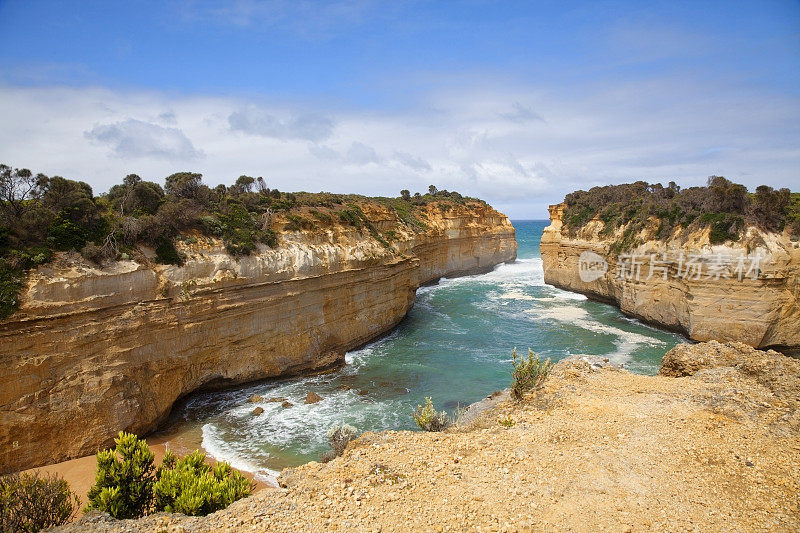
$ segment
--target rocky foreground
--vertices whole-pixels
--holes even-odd
[[[558,363],[544,387],[517,403],[501,393],[469,413],[465,422],[443,433],[403,432],[367,433],[351,444],[344,456],[327,464],[311,463],[282,473],[280,489],[264,490],[217,513],[201,518],[159,514],[135,521],[117,521],[95,512],[57,531],[315,531],[338,530],[369,531],[652,531],[788,531],[800,527],[800,362],[772,351],[759,351],[739,343],[711,343],[678,346],[665,356],[659,376],[636,376],[594,357],[572,358]],[[506,429],[499,421],[514,423]]]

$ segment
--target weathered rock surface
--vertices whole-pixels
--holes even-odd
[[[368,342],[395,326],[412,306],[417,286],[443,276],[480,271],[516,257],[515,231],[506,217],[484,203],[471,202],[443,211],[435,204],[426,205],[425,228],[399,225],[394,212],[369,203],[363,208],[377,229],[397,228],[391,248],[350,226],[335,226],[321,233],[285,232],[277,249],[261,248],[257,254],[237,259],[227,254],[220,242],[202,238],[197,243],[180,245],[189,258],[182,267],[121,261],[101,270],[78,260],[41,268],[32,275],[19,312],[0,324],[0,472],[14,471],[90,454],[109,444],[119,430],[143,434],[157,428],[177,399],[197,389],[221,387],[254,380],[315,371],[342,364],[345,352]]]
[[[750,228],[741,243],[710,246],[707,232],[684,239],[671,239],[665,243],[649,240],[628,252],[640,263],[631,269],[631,255],[624,264],[609,250],[619,235],[602,236],[603,222],[598,219],[592,220],[572,237],[562,230],[563,203],[549,207],[551,224],[544,230],[540,246],[546,283],[618,305],[624,313],[664,327],[679,331],[696,340],[738,341],[756,347],[800,348],[800,243],[791,241],[786,235],[760,233],[756,228]],[[607,271],[597,279],[583,281],[579,271],[580,256],[586,252],[593,252],[609,262]],[[740,258],[744,258],[742,276],[738,271]],[[756,253],[762,258],[758,262],[753,259]],[[759,270],[746,272],[753,265]]]
[[[306,396],[305,400],[305,404],[312,404],[320,402],[323,398],[317,394],[312,391],[309,391]]]
[[[693,374],[685,377],[633,375],[598,358],[575,357],[557,363],[543,388],[517,403],[503,399],[483,411],[470,424],[440,433],[408,432],[367,433],[348,445],[344,455],[326,464],[312,463],[282,472],[279,489],[267,489],[205,518],[160,514],[136,521],[117,521],[95,512],[58,531],[277,531],[795,531],[800,520],[800,425],[777,423],[797,408],[771,384],[779,368],[789,382],[800,383],[800,362],[775,354],[759,354],[745,345],[710,343],[677,348],[664,362],[664,374],[691,367]],[[508,430],[499,424],[508,416],[515,422]]]

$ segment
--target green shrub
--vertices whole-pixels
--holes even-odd
[[[309,212],[314,217],[322,222],[326,225],[332,225],[333,221],[332,217],[328,214],[312,208]]]
[[[550,373],[552,366],[550,359],[542,360],[530,349],[527,360],[519,358],[515,347],[512,353],[512,364],[513,368],[512,375],[511,394],[513,398],[518,400],[523,398],[525,392],[539,387],[544,381]]]
[[[278,236],[276,232],[270,229],[262,231],[259,237],[259,241],[273,249],[278,246]]]
[[[0,260],[0,320],[9,316],[17,310],[19,305],[19,293],[22,289],[24,285],[24,273],[18,269],[11,268],[4,261]]]
[[[61,250],[80,250],[86,243],[89,238],[89,233],[86,228],[72,221],[62,212],[52,221],[49,229],[48,242],[54,249]]]
[[[354,205],[350,205],[349,207],[342,210],[338,212],[339,220],[343,223],[348,224],[355,227],[359,229],[362,227],[362,218],[363,214],[360,208]]]
[[[322,456],[322,461],[327,462],[342,455],[348,443],[358,437],[358,432],[356,428],[347,424],[336,425],[330,428],[327,433],[327,438],[332,450]]]
[[[297,215],[289,214],[286,218],[290,221],[283,228],[290,231],[298,231],[302,229],[309,229],[309,230],[314,228],[313,222],[308,220],[301,216]]]
[[[182,265],[184,261],[171,239],[165,236],[158,239],[156,249],[156,259],[159,263],[177,265]]]
[[[419,428],[426,431],[442,431],[452,424],[448,415],[445,411],[437,412],[434,408],[431,397],[426,397],[424,406],[418,404],[416,412],[413,415],[414,421]]]
[[[699,223],[710,227],[709,239],[711,244],[721,244],[727,241],[738,241],[740,237],[741,232],[744,228],[744,223],[742,217],[725,213],[706,213],[700,216]]]
[[[205,463],[205,454],[198,450],[176,461],[172,452],[168,451],[158,472],[158,478],[153,486],[154,506],[157,512],[170,512],[196,516],[202,516],[223,509],[235,501],[250,495],[254,486],[239,472],[232,469],[227,462],[216,463],[213,467]]]
[[[144,440],[137,439],[136,435],[120,432],[115,442],[115,448],[102,451],[97,454],[97,467],[95,483],[88,493],[89,502],[86,507],[86,511],[95,509],[106,512],[116,518],[138,518],[149,512],[152,504],[153,486],[155,479],[154,456]]]
[[[74,516],[79,504],[79,499],[69,488],[68,484],[62,477],[54,476],[40,477],[38,473],[9,474],[0,478],[0,531],[10,533],[33,532],[67,523]]]

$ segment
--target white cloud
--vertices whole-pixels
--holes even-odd
[[[430,171],[432,166],[423,158],[404,152],[394,152],[394,159],[404,166],[416,171]]]
[[[0,87],[0,112],[6,126],[0,130],[0,162],[86,181],[102,192],[131,172],[156,181],[178,170],[203,172],[206,184],[231,183],[241,174],[264,176],[269,186],[281,189],[395,195],[402,189],[423,192],[429,184],[483,198],[517,218],[546,217],[545,204],[560,201],[569,190],[637,179],[675,181],[684,186],[703,183],[708,175],[721,174],[752,187],[762,183],[797,188],[800,159],[800,107],[798,99],[738,91],[719,91],[720,83],[706,86],[681,79],[661,79],[650,83],[614,84],[613,89],[594,86],[569,96],[539,87],[461,88],[429,94],[424,101],[401,113],[338,109],[293,103],[291,108],[266,100],[253,101],[220,97],[170,96],[153,92],[121,92],[104,89]],[[533,119],[521,122],[501,116],[523,101],[522,109],[541,110],[548,122]],[[232,132],[230,117],[242,112],[242,127]]]
[[[313,143],[308,145],[308,149],[311,154],[318,159],[331,161],[341,159],[341,155],[335,150],[327,146]]]
[[[382,158],[378,156],[378,155],[374,148],[358,141],[353,141],[347,152],[346,158],[347,162],[357,165],[366,165],[372,163],[378,164],[382,162]]]
[[[284,140],[297,139],[313,141],[319,141],[327,139],[331,136],[334,126],[333,121],[326,117],[312,113],[296,115],[283,120],[279,119],[265,110],[251,105],[244,109],[231,113],[228,118],[228,122],[232,131],[240,131],[248,134],[274,138]]]
[[[97,144],[109,146],[114,154],[121,158],[137,158],[148,157],[172,160],[184,160],[189,161],[203,156],[202,152],[196,150],[192,143],[180,129],[164,127],[154,124],[134,119],[128,119],[114,123],[96,125],[90,130],[83,133],[85,137]]]

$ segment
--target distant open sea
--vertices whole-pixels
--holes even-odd
[[[602,355],[636,373],[655,374],[665,352],[685,339],[678,335],[661,331],[624,316],[614,307],[545,285],[538,243],[548,221],[513,221],[519,246],[516,263],[499,265],[489,274],[442,280],[438,285],[418,289],[415,305],[402,323],[388,336],[346,356],[347,365],[336,372],[310,377],[268,382],[220,392],[197,393],[174,413],[168,434],[175,435],[175,445],[202,442],[202,447],[217,459],[230,461],[233,466],[268,478],[280,469],[314,460],[327,449],[326,430],[336,423],[347,422],[362,431],[414,429],[411,412],[430,395],[438,409],[454,410],[457,405],[467,405],[509,385],[512,348],[526,356],[528,348],[555,361],[574,354]],[[251,404],[246,401],[253,393],[268,397],[286,397],[295,407],[284,408],[278,403]],[[303,401],[309,390],[325,398],[321,403],[306,406]],[[255,417],[250,412],[259,404],[265,412]]]

